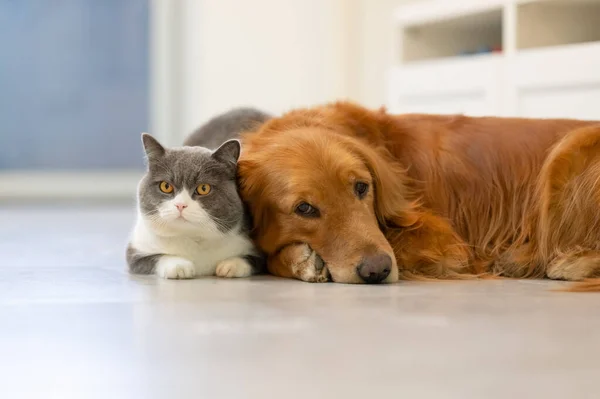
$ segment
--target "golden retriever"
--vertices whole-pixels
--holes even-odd
[[[295,110],[266,122],[259,130],[243,135],[244,150],[239,163],[240,191],[253,216],[253,234],[258,245],[268,256],[268,268],[271,274],[313,282],[371,283],[394,282],[400,279],[463,279],[487,276],[560,279],[578,281],[600,277],[600,123],[588,121],[425,115],[390,115],[383,109],[375,112],[346,101],[313,108]],[[579,290],[599,290],[600,280],[591,280],[579,285]]]

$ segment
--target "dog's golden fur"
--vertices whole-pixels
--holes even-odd
[[[600,290],[600,262],[600,123],[587,121],[421,115],[390,115],[384,110],[374,111],[352,104],[342,102],[314,108],[295,110],[266,123],[258,131],[244,136],[244,149],[239,165],[241,191],[254,217],[254,234],[259,245],[269,256],[269,269],[273,274],[313,281],[362,282],[356,275],[356,265],[365,254],[376,252],[394,254],[395,268],[386,281],[401,279],[462,278],[490,275],[524,278],[548,278],[578,281],[593,279],[576,286],[577,290]],[[294,206],[300,201],[306,201],[321,209],[321,217],[308,219],[294,214]],[[370,184],[371,190],[366,198],[358,200],[350,187],[357,179]],[[325,268],[317,260],[323,258]]]

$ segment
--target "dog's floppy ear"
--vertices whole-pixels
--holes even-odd
[[[270,209],[270,197],[265,194],[265,187],[261,184],[264,180],[263,174],[266,172],[260,166],[260,161],[255,159],[250,159],[242,156],[238,162],[238,182],[241,196],[248,207],[252,216],[252,232],[254,236],[259,235],[264,235],[271,223],[270,218],[271,213]]]
[[[277,214],[274,202],[278,196],[273,194],[264,186],[265,178],[265,173],[269,173],[269,163],[264,161],[260,164],[256,159],[248,159],[242,156],[238,163],[238,179],[241,195],[250,212],[252,224],[251,231],[251,235],[260,250],[268,254],[273,254],[279,249],[278,246],[283,239],[281,235],[282,227],[277,223],[278,219],[273,216]]]
[[[374,182],[375,210],[379,222],[382,226],[389,227],[408,227],[413,225],[418,221],[419,217],[417,210],[418,202],[414,200],[411,191],[407,186],[408,177],[406,173],[406,169],[391,159],[391,157],[385,149],[374,149],[365,144],[359,142],[355,150],[365,163],[371,174]]]
[[[336,123],[351,131],[353,137],[349,139],[354,152],[363,160],[373,176],[375,196],[375,209],[380,225],[387,227],[406,227],[413,226],[419,219],[418,204],[407,184],[409,179],[404,167],[395,161],[387,149],[377,143],[385,142],[384,131],[390,128],[393,124],[384,109],[373,111],[358,105],[346,102],[339,102],[332,105],[329,109]]]

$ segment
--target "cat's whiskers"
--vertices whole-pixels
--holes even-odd
[[[163,228],[167,225],[167,221],[159,214],[156,212],[151,212],[144,214],[144,216],[150,223],[159,228]]]
[[[224,219],[213,216],[212,219],[214,223],[219,225],[219,226],[224,228],[230,224],[231,220],[229,219]]]
[[[219,227],[223,229],[225,226],[218,219],[214,217],[209,217],[204,211],[200,212],[192,209],[186,212],[186,219],[193,223],[200,225],[212,232],[216,232],[220,231]]]

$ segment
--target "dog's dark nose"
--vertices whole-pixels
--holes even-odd
[[[382,282],[390,273],[392,266],[392,259],[386,254],[378,254],[370,256],[364,258],[357,268],[358,275],[368,284],[374,284]]]

